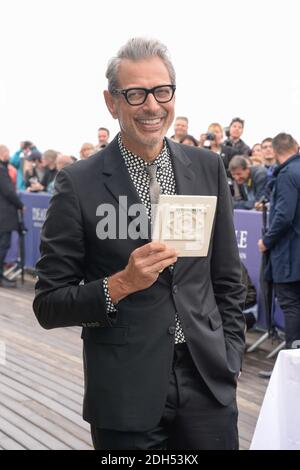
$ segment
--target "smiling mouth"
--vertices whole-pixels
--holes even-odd
[[[148,124],[152,125],[159,124],[162,118],[156,118],[154,119],[140,119],[139,122],[141,122],[143,124]]]
[[[160,128],[163,121],[164,117],[155,117],[153,118],[147,118],[145,119],[139,118],[136,120],[139,125],[146,130],[157,130]]]

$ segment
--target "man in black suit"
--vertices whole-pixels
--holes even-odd
[[[164,45],[157,41],[136,38],[129,41],[110,62],[107,70],[108,88],[104,93],[107,106],[112,116],[119,121],[121,131],[105,149],[88,159],[60,171],[56,179],[56,188],[42,233],[41,258],[37,265],[38,279],[33,309],[43,328],[83,325],[85,386],[84,419],[90,422],[95,449],[234,449],[238,448],[236,388],[244,347],[244,320],[241,312],[244,298],[239,259],[233,223],[231,201],[223,163],[218,156],[206,150],[180,145],[164,137],[174,118],[175,73]],[[218,199],[209,252],[206,257],[178,258],[176,252],[163,244],[151,241],[149,229],[153,195],[158,189],[164,194],[215,195]]]
[[[23,204],[17,195],[15,189],[8,173],[9,151],[5,145],[0,145],[0,286],[8,288],[11,287],[16,287],[16,283],[4,276],[4,261],[11,242],[11,232],[18,229],[18,215],[17,211],[23,209]]]

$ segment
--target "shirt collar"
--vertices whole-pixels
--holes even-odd
[[[157,157],[151,162],[147,162],[143,159],[126,148],[122,142],[121,133],[118,133],[118,142],[121,154],[124,159],[126,166],[132,171],[144,171],[146,166],[156,164],[159,169],[168,165],[169,165],[170,161],[170,152],[165,138],[164,141],[163,148]]]

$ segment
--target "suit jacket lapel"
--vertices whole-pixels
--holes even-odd
[[[182,146],[173,142],[173,141],[167,138],[167,143],[171,152],[171,156],[175,177],[176,182],[177,194],[188,195],[193,195],[195,190],[195,175],[191,168],[191,162],[188,156],[184,151]]]
[[[143,220],[147,220],[147,224],[141,224],[140,229],[142,238],[148,240],[151,234],[150,225],[148,218],[146,209],[141,200],[130,177],[125,163],[120,152],[117,137],[116,137],[107,148],[102,151],[103,153],[102,157],[104,158],[103,173],[105,176],[105,181],[104,183],[109,192],[113,195],[119,206],[119,210],[125,211],[127,215],[135,226],[137,226],[139,222],[133,215],[128,215],[129,208],[134,204],[139,204],[143,216]]]

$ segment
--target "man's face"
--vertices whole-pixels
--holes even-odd
[[[263,142],[261,146],[262,150],[262,153],[264,160],[268,161],[269,160],[273,160],[275,157],[272,145],[272,142]]]
[[[188,122],[187,124],[186,120],[180,119],[176,119],[174,126],[174,132],[177,139],[180,140],[184,138],[188,133]]]
[[[234,139],[239,139],[241,136],[243,132],[243,127],[241,123],[239,122],[234,122],[230,127],[230,136]]]
[[[167,132],[174,118],[174,96],[169,103],[158,103],[152,94],[148,95],[145,103],[137,106],[130,106],[123,95],[112,96],[107,90],[104,94],[107,106],[113,117],[118,120],[120,125],[123,143],[130,150],[136,154],[142,156],[145,152],[152,153],[159,153],[162,147],[163,139]],[[171,84],[170,76],[166,67],[159,57],[153,57],[148,59],[139,61],[133,61],[126,59],[122,60],[118,72],[118,84],[120,89],[125,89],[136,87],[152,88],[161,85],[167,85]]]
[[[7,147],[3,146],[2,148],[1,146],[0,153],[0,160],[4,162],[8,162],[10,157],[9,154],[9,149]]]
[[[103,145],[107,145],[109,136],[108,135],[107,131],[103,130],[99,130],[98,133],[98,141],[100,146]]]
[[[237,182],[235,183],[241,184],[245,183],[248,181],[250,174],[250,169],[248,168],[245,169],[239,168],[236,169],[231,171],[232,178]]]

